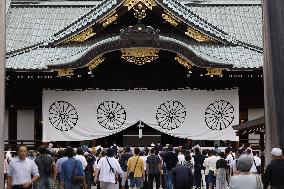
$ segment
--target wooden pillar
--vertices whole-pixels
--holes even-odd
[[[13,150],[15,150],[17,147],[17,142],[15,142],[16,139],[17,141],[17,110],[13,104],[9,109],[8,124],[9,122],[8,131],[9,140],[13,141],[14,140],[14,142],[10,142],[10,144]]]
[[[6,52],[5,45],[5,19],[6,7],[5,0],[1,0],[3,1],[0,1],[0,153],[0,174],[0,188],[4,187],[4,177],[3,173],[4,155],[4,129],[5,109],[5,56]]]
[[[264,81],[265,114],[266,136],[266,163],[269,163],[271,159],[271,155],[270,152],[273,147],[284,147],[284,85],[283,87],[284,79],[284,34],[284,0],[263,0],[263,18],[264,26],[263,24],[264,36],[264,63],[263,67]]]
[[[261,161],[261,173],[263,176],[264,171],[265,159],[264,148],[265,150],[264,134],[262,131],[260,134],[259,144],[260,148],[260,154],[259,154]]]

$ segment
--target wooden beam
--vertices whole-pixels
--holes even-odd
[[[4,156],[4,125],[5,113],[4,115],[5,109],[5,51],[6,53],[5,46],[5,21],[6,7],[5,0],[1,0],[3,1],[0,1],[0,153],[0,173],[4,173],[3,172]],[[0,174],[0,186],[3,187],[4,185],[4,175]]]
[[[266,138],[266,163],[269,163],[271,159],[271,155],[270,152],[273,147],[284,147],[284,89],[283,85],[284,81],[284,37],[284,0],[265,0],[263,1],[264,41],[264,64],[263,68],[264,74],[264,88],[265,110]]]

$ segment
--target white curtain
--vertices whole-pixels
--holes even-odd
[[[111,135],[125,129],[134,124],[139,120],[160,131],[177,137],[194,139],[195,140],[238,140],[231,126],[239,123],[239,101],[237,89],[208,91],[206,90],[194,90],[185,89],[181,90],[162,91],[148,90],[109,91],[101,90],[69,91],[43,90],[43,141],[70,141],[95,139]]]

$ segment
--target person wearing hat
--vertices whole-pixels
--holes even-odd
[[[271,152],[272,156],[272,160],[268,165],[264,174],[263,178],[262,182],[263,180],[264,189],[267,189],[270,184],[271,188],[272,189],[284,189],[284,163],[282,151],[280,148],[273,148]]]

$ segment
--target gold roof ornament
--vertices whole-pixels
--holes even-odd
[[[170,24],[174,26],[178,26],[178,25],[180,21],[174,17],[174,16],[169,13],[163,13],[162,16],[163,19]]]
[[[62,68],[64,69],[59,69],[57,70],[58,74],[58,76],[62,77],[74,75],[73,71],[75,70],[68,68]]]
[[[153,7],[158,5],[157,4],[155,1],[156,0],[124,0],[123,6],[129,7],[128,8],[128,10],[131,10],[136,4],[141,3],[145,5],[148,9],[152,10]]]
[[[143,4],[141,3],[139,3],[133,7],[134,12],[135,11],[134,15],[137,19],[141,20],[146,17],[146,11],[147,7]]]
[[[191,62],[179,54],[177,54],[177,56],[175,58],[176,61],[188,69],[191,69],[193,65]]]
[[[185,34],[199,42],[214,42],[214,40],[210,38],[210,37],[206,35],[194,28],[190,26],[187,28],[187,32],[185,32]]]
[[[221,68],[207,68],[207,74],[205,75],[216,76],[222,76],[223,74],[223,70],[225,69]]]
[[[78,34],[76,34],[76,35],[69,38],[65,41],[66,43],[69,42],[77,42],[81,43],[85,41],[96,34],[93,29],[94,28],[90,27],[86,29]]]
[[[108,16],[107,16],[100,21],[99,23],[103,25],[103,27],[106,27],[111,24],[115,21],[116,21],[118,17],[118,13],[117,15],[116,11],[111,12]]]
[[[89,68],[89,70],[92,70],[96,68],[99,64],[104,63],[102,62],[106,59],[101,55],[100,55],[96,57],[90,61],[87,65]]]
[[[129,62],[134,63],[137,65],[143,65],[149,62],[151,62],[158,58],[158,55],[159,49],[151,48],[129,48],[125,49],[122,49],[121,51],[122,53],[121,58],[122,58]]]

